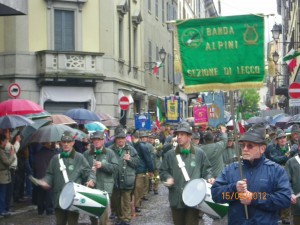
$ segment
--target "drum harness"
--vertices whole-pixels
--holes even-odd
[[[181,157],[180,154],[177,154],[176,156],[178,163],[178,165],[181,170],[186,181],[187,183],[190,179],[190,178],[185,167],[185,163],[183,162]]]
[[[66,171],[66,167],[64,163],[62,158],[61,157],[60,155],[59,158],[60,169],[62,172],[65,182],[66,183],[70,182],[69,181],[69,179]]]

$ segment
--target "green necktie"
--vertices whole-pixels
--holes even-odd
[[[122,149],[118,149],[118,153],[120,157],[122,154]]]
[[[60,157],[63,158],[68,158],[69,157],[69,153],[68,152],[64,152],[64,151],[60,153]]]
[[[189,149],[180,149],[180,154],[188,155],[190,153]]]
[[[99,155],[103,152],[100,150],[96,150],[95,153],[97,155]]]

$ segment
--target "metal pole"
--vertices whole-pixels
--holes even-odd
[[[233,121],[233,124],[234,134],[237,135],[237,128],[235,118],[235,109],[234,104],[233,91],[229,91],[230,101],[231,113],[231,117]],[[238,146],[238,141],[236,135],[235,137],[235,150],[238,154],[238,160],[240,176],[241,181],[243,178],[242,166],[241,162],[240,153]],[[249,217],[248,214],[248,210],[247,205],[244,205],[245,214],[247,221]]]

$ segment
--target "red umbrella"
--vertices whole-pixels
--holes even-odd
[[[11,100],[7,100],[0,103],[0,116],[13,114],[18,115],[23,115],[28,114],[39,113],[43,111],[43,109],[38,105],[34,102],[29,100],[23,99],[9,99]]]

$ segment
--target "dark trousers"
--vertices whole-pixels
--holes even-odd
[[[179,209],[175,208],[171,208],[174,225],[198,225],[199,221],[199,210],[195,208],[192,208],[188,207],[186,208],[181,208]]]
[[[5,210],[8,211],[10,210],[11,202],[13,194],[14,187],[15,181],[15,171],[14,169],[10,169],[11,177],[12,182],[10,183],[9,184],[5,198]]]
[[[53,207],[53,203],[52,192],[51,188],[50,190],[45,190],[40,187],[35,187],[37,188],[36,191],[36,201],[38,209],[38,213],[41,214],[43,214],[45,210],[46,212],[46,214],[52,214],[54,210]]]
[[[78,225],[79,215],[80,214],[75,212],[59,209],[60,208],[56,208],[55,211],[56,221],[56,225]]]
[[[26,163],[26,159],[18,157],[18,166],[15,175],[15,181],[13,195],[14,201],[16,201],[16,202],[20,199],[24,197],[24,193],[25,179],[25,173]]]

